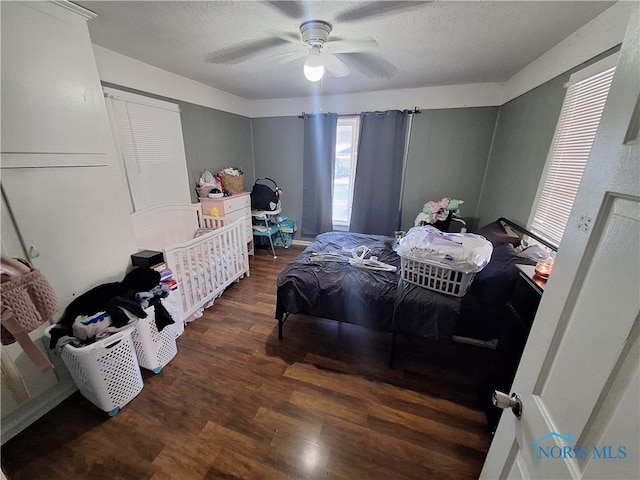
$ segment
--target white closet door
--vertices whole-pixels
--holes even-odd
[[[10,210],[14,216],[31,262],[42,271],[52,285],[63,307],[79,294],[98,284],[121,279],[128,268],[130,256],[135,250],[132,229],[123,228],[121,207],[113,196],[117,194],[111,168],[107,166],[76,167],[2,168],[2,184]]]

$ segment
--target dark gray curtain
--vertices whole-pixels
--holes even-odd
[[[396,111],[382,112],[365,112],[361,114],[361,122],[357,165],[354,188],[354,195],[350,223],[350,231],[355,232],[393,236],[394,231],[399,230],[402,181],[406,139],[410,115],[407,111]]]
[[[332,219],[333,177],[335,158],[337,114],[328,113],[324,114],[305,115],[304,120],[304,148],[303,171],[303,197],[301,235],[306,236],[315,236],[321,233],[333,230]]]

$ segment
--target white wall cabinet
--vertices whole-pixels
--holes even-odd
[[[109,124],[86,21],[94,15],[68,1],[50,2],[0,2],[1,20],[2,130],[1,134],[2,232],[2,252],[13,257],[27,257],[47,278],[53,287],[63,308],[76,296],[101,283],[122,279],[130,263],[129,257],[136,249],[109,129]],[[41,416],[76,389],[67,374],[60,369],[61,363],[56,361],[56,374],[40,374],[26,365],[20,349],[13,345],[8,350],[24,377],[32,398],[19,404],[11,400],[6,389],[2,388],[2,442],[7,440]],[[43,326],[30,335],[36,341],[42,336]]]
[[[85,18],[50,2],[2,2],[2,91],[2,152],[67,153],[104,153],[104,133],[100,127],[100,101],[102,94],[96,68]]]

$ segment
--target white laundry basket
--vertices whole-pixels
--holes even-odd
[[[410,283],[435,291],[458,297],[464,296],[471,284],[475,276],[475,273],[467,273],[450,268],[441,264],[423,259],[414,258],[404,255],[400,255],[401,259],[401,278]]]
[[[132,335],[133,342],[139,365],[144,368],[152,371],[157,374],[174,358],[177,352],[176,336],[173,330],[169,326],[165,326],[160,333],[156,327],[154,307],[152,306],[144,310],[148,317],[138,319]]]
[[[138,395],[144,385],[131,336],[134,329],[128,328],[92,344],[80,347],[75,347],[68,344],[62,348],[61,357],[83,396],[111,416],[115,415],[121,408]],[[45,336],[50,340],[50,330],[55,326],[49,326],[45,332]]]

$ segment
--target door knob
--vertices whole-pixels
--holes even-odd
[[[494,390],[493,395],[493,405],[499,408],[504,409],[511,408],[515,416],[519,418],[522,414],[523,406],[520,395],[517,393],[513,393],[510,397],[506,394],[497,390]]]

